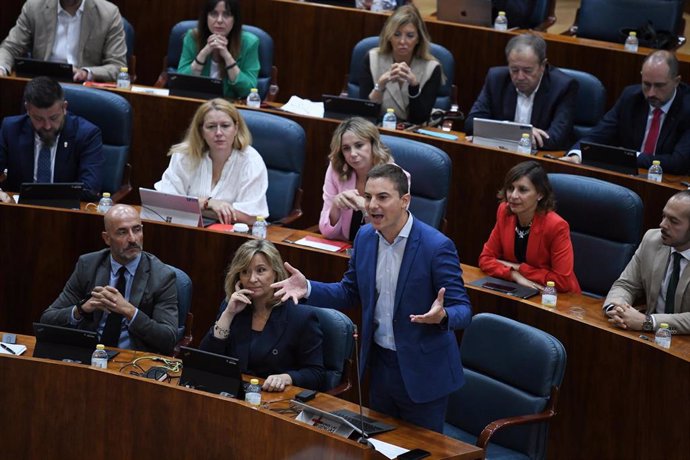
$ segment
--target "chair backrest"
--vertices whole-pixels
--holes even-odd
[[[412,197],[410,209],[414,216],[431,226],[441,230],[445,215],[452,171],[452,164],[447,154],[438,148],[421,142],[395,136],[382,135],[381,140],[391,151],[395,162],[409,173],[411,177],[411,193]]]
[[[604,115],[606,99],[606,89],[598,78],[588,73],[582,71],[563,68],[559,69],[579,82],[579,85],[576,104],[573,127],[573,134],[576,140],[578,140],[585,136],[601,119]]]
[[[127,52],[126,56],[128,65],[130,64],[132,56],[133,56],[135,47],[135,39],[136,35],[133,27],[129,21],[126,18],[122,17],[122,21],[124,29]]]
[[[476,437],[490,423],[501,418],[539,413],[545,409],[550,398],[552,386],[559,387],[564,375],[566,363],[566,352],[561,342],[548,333],[505,317],[487,313],[482,313],[474,316],[470,325],[464,332],[461,345],[461,357],[466,381],[463,387],[450,395],[446,419],[447,423]],[[527,425],[508,427],[499,431],[491,438],[491,442],[524,454],[531,459],[545,458],[548,424],[543,422]]]
[[[674,0],[582,0],[580,6],[577,18],[577,36],[613,42],[622,43],[626,38],[620,33],[624,29],[637,29],[651,22],[655,30],[683,34],[683,13],[684,1]]]
[[[302,127],[294,121],[275,115],[253,110],[239,110],[251,133],[253,139],[252,146],[261,154],[268,171],[268,189],[266,194],[271,222],[277,221],[289,215],[295,207],[295,198],[299,196],[305,157],[306,136]]]
[[[527,27],[531,29],[537,28],[546,22],[549,17],[554,15],[555,11],[555,0],[536,0],[531,13],[529,17]],[[547,27],[553,24],[546,24]]]
[[[430,52],[441,64],[445,78],[441,86],[438,91],[436,101],[433,107],[450,110],[452,102],[452,87],[454,79],[454,72],[455,62],[452,53],[447,49],[440,45],[432,43]],[[355,98],[359,98],[359,76],[362,70],[362,66],[365,55],[369,52],[369,50],[378,46],[379,36],[371,36],[360,40],[353,48],[347,85],[348,97]]]
[[[556,212],[569,223],[575,259],[575,273],[583,291],[600,296],[605,295],[631,259],[640,241],[643,219],[643,203],[639,196],[627,188],[601,180],[583,176],[566,174],[548,174],[556,200]]]
[[[122,187],[124,171],[127,164],[132,134],[132,111],[129,102],[120,95],[111,92],[75,85],[67,84],[63,86],[65,97],[68,102],[68,110],[74,114],[84,118],[100,128],[102,136],[104,161],[103,172],[102,191],[114,194]]]
[[[257,27],[245,24],[242,28],[243,31],[252,33],[259,38],[259,56],[260,68],[257,83],[257,88],[263,101],[268,94],[271,82],[273,62],[274,46],[272,37],[263,30]],[[171,30],[169,38],[167,57],[167,68],[168,72],[176,72],[182,52],[183,39],[188,30],[195,28],[197,25],[197,20],[186,20],[175,24]]]
[[[327,391],[334,388],[349,378],[344,372],[346,368],[345,362],[350,359],[353,353],[354,343],[353,335],[354,329],[354,324],[348,316],[341,312],[333,309],[316,307],[304,305],[301,305],[297,308],[311,308],[315,313],[318,318],[323,335],[323,351],[324,365],[326,369],[326,381],[323,390]]]
[[[191,311],[193,287],[191,280],[187,273],[180,269],[171,265],[166,265],[176,273],[176,284],[178,304],[178,326],[177,341],[181,340],[185,334],[185,325],[187,314]]]

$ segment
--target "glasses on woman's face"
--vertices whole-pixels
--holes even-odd
[[[221,16],[223,20],[228,20],[232,18],[233,17],[230,11],[224,11],[221,13],[215,10],[212,10],[212,11],[208,13],[208,15],[211,19],[216,20]]]

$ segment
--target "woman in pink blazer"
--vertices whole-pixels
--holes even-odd
[[[537,161],[526,161],[515,166],[507,173],[503,187],[498,196],[502,201],[498,208],[495,225],[488,240],[485,244],[479,259],[480,268],[488,275],[512,281],[542,290],[547,281],[554,281],[556,287],[559,292],[581,292],[580,287],[573,270],[574,258],[568,223],[554,211],[555,202],[547,174]]]

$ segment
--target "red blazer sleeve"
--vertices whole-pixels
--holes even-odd
[[[506,203],[501,203],[498,208],[496,216],[496,223],[479,257],[479,265],[482,271],[491,276],[508,280],[512,280],[510,273],[511,269],[498,261],[498,259],[506,260],[516,262],[513,249],[514,239],[510,239],[510,234],[505,233],[507,228],[509,232],[514,226],[514,217],[508,212]],[[506,243],[510,244],[511,249],[506,248]]]

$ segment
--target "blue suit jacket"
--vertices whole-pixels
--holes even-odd
[[[535,95],[531,119],[531,125],[547,132],[549,136],[544,145],[543,150],[564,150],[572,141],[572,130],[578,87],[578,82],[569,76],[554,67],[547,65],[539,87]],[[489,69],[484,85],[478,98],[473,105],[465,123],[465,132],[470,136],[473,131],[473,121],[475,117],[499,120],[514,120],[517,101],[517,91],[511,80],[507,65]]]
[[[632,149],[640,151],[644,138],[649,110],[649,106],[639,83],[625,88],[614,106],[594,128],[581,140]],[[686,84],[682,83],[678,86],[675,98],[665,118],[659,134],[655,155],[640,154],[637,159],[638,166],[642,168],[649,168],[654,160],[660,160],[664,173],[687,174],[690,170],[690,89]],[[571,149],[580,149],[579,140]]]
[[[68,113],[65,118],[64,125],[59,137],[53,177],[54,182],[82,182],[84,186],[83,200],[93,201],[101,191],[104,158],[102,148],[101,130],[85,119]],[[18,193],[21,183],[33,182],[34,160],[34,128],[28,115],[5,117],[0,130],[0,171],[7,169],[7,178],[2,188]]]
[[[464,378],[457,341],[453,330],[464,328],[470,324],[472,314],[469,300],[463,284],[459,259],[453,242],[435,229],[425,224],[418,219],[414,219],[400,269],[395,299],[393,326],[398,359],[403,380],[410,398],[417,403],[428,402],[446,395],[461,387],[464,382]],[[312,281],[308,304],[342,309],[362,304],[361,356],[360,369],[363,373],[372,344],[375,327],[374,314],[376,303],[376,265],[378,250],[378,236],[370,224],[360,229],[355,239],[353,255],[343,279],[337,283],[323,283]],[[410,322],[409,315],[427,313],[442,287],[446,288],[444,305],[448,314],[448,328],[436,324],[418,324]]]

